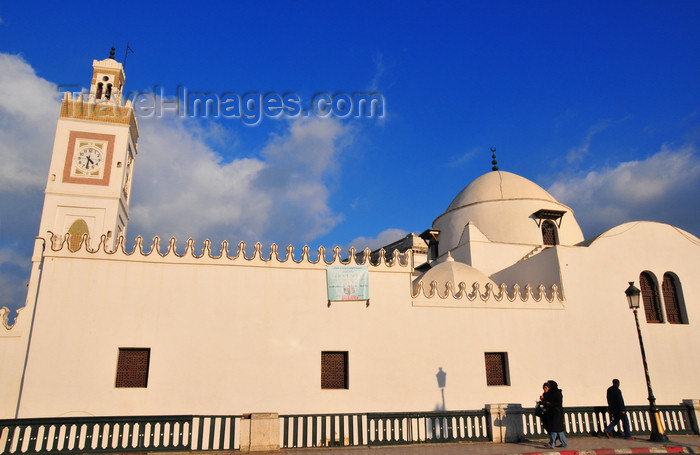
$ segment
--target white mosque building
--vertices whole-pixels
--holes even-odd
[[[138,124],[129,101],[121,102],[125,75],[121,64],[111,58],[94,62],[90,96],[62,99],[26,304],[10,328],[3,308],[0,329],[0,418],[143,415],[413,411],[482,409],[488,403],[516,403],[532,407],[544,381],[555,378],[564,392],[565,406],[605,405],[605,391],[613,377],[621,380],[627,404],[645,404],[647,392],[635,322],[624,293],[630,281],[642,290],[641,329],[657,402],[669,405],[700,397],[700,239],[678,228],[655,222],[629,222],[585,240],[573,212],[532,181],[499,169],[486,173],[467,185],[420,236],[412,234],[379,252],[336,252],[328,263],[323,252],[257,245],[199,245],[188,239],[136,243],[134,250],[124,248],[133,168],[137,163]]]

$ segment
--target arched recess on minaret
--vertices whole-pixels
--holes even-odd
[[[73,222],[68,230],[69,235],[70,233],[68,248],[69,246],[70,251],[77,251],[80,247],[82,240],[84,234],[88,234],[89,238],[89,231],[87,223],[82,219],[78,219]]]

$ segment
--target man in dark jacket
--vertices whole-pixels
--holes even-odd
[[[626,412],[624,400],[621,392],[619,388],[620,382],[618,379],[612,379],[612,386],[607,389],[607,398],[608,408],[612,421],[604,430],[605,436],[609,438],[611,434],[618,422],[622,421],[623,425],[625,439],[632,439],[629,421]]]

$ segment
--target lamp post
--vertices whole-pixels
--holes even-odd
[[[634,286],[634,282],[629,282],[629,286],[625,292],[629,306],[633,311],[635,319],[639,343],[642,357],[648,392],[649,410],[649,415],[651,426],[651,431],[650,440],[655,441],[668,441],[668,438],[664,431],[661,421],[659,411],[656,405],[655,398],[653,394],[649,372],[646,357],[638,316],[638,310],[640,306],[640,290]]]

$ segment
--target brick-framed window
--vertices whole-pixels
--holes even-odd
[[[116,381],[115,386],[118,388],[146,388],[148,383],[148,377],[150,357],[150,348],[119,348],[117,367]]]
[[[348,351],[323,351],[321,354],[321,389],[348,389]]]
[[[485,361],[487,384],[489,386],[510,385],[509,378],[507,353],[503,352],[487,352],[485,355]]]

